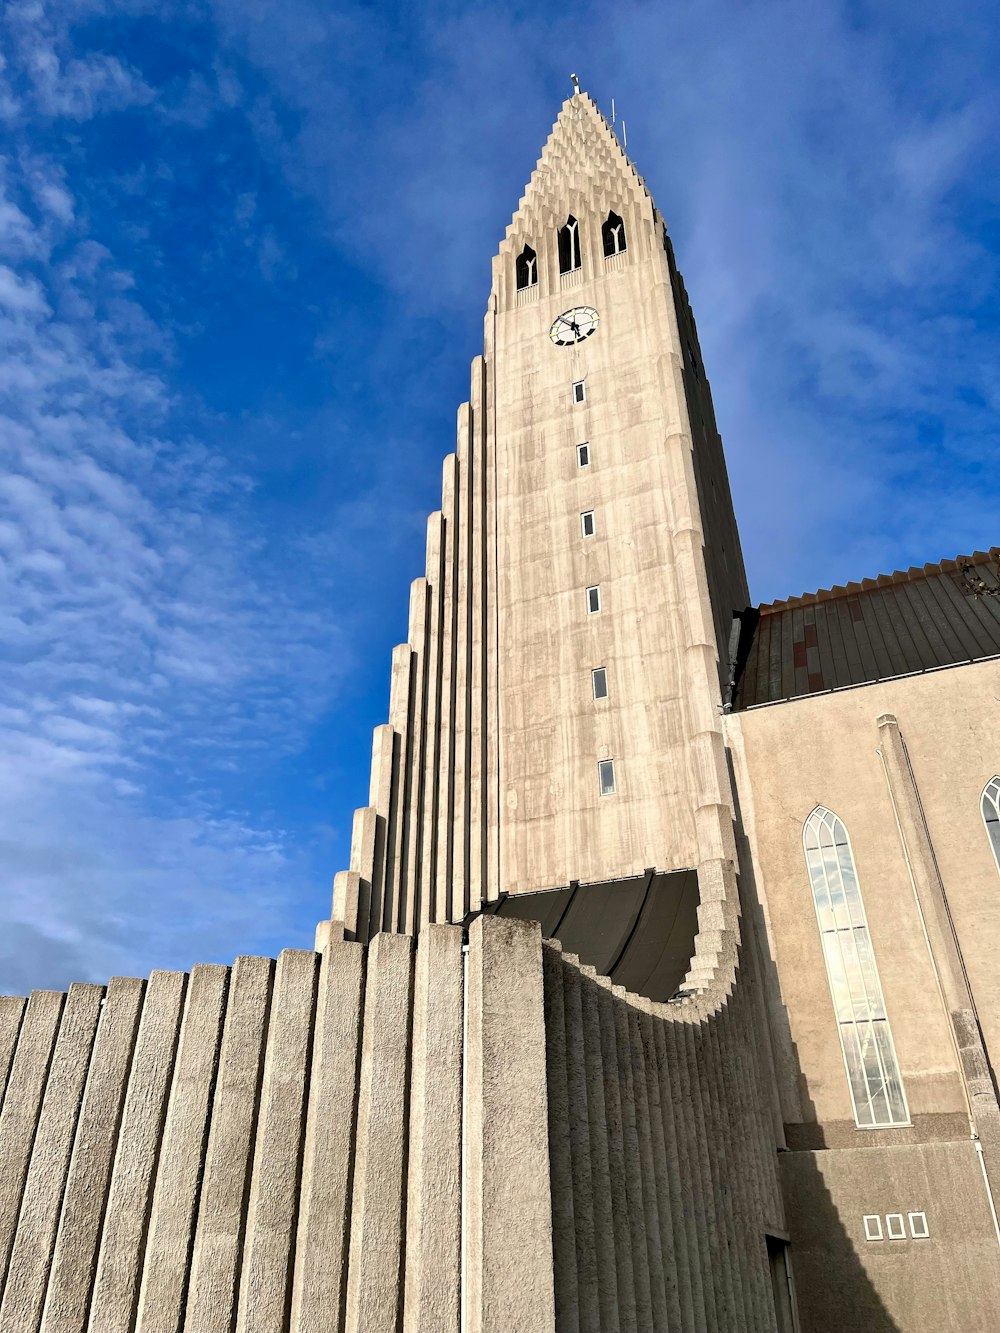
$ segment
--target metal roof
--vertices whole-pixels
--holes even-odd
[[[927,565],[752,608],[735,617],[727,707],[739,710],[984,659],[1000,655],[1000,546],[989,551]]]

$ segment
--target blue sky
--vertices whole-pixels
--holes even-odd
[[[731,468],[753,595],[763,601],[999,543],[997,493],[1000,200],[997,21],[987,3],[647,3],[363,5],[261,0],[9,0],[0,13],[0,617],[0,991],[310,945],[314,921],[328,913],[331,874],[347,862],[351,810],[366,799],[371,727],[385,718],[390,647],[405,636],[408,582],[421,571],[425,514],[438,505],[441,467],[480,338],[492,256],[575,71],[605,109],[614,95],[634,156],[670,226],[694,306]]]

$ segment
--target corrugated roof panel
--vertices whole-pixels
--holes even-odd
[[[1000,547],[965,558],[911,569],[764,606],[742,615],[732,707],[740,709],[1000,655]]]

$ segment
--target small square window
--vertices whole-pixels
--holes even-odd
[[[866,1240],[871,1241],[880,1241],[884,1238],[882,1226],[882,1220],[880,1215],[865,1215],[863,1219]]]
[[[613,760],[599,760],[599,783],[601,796],[615,794],[616,790],[614,764]]]
[[[581,514],[581,529],[583,537],[589,537],[594,535],[596,530],[595,525],[595,518],[594,511],[586,511]]]
[[[925,1239],[929,1238],[929,1231],[927,1223],[926,1214],[922,1212],[909,1212],[908,1217],[910,1230],[910,1234],[913,1239]]]
[[[594,699],[604,699],[608,697],[607,671],[605,667],[592,669],[592,675],[593,695]]]
[[[906,1230],[902,1214],[888,1214],[885,1219],[888,1238],[892,1240],[906,1239]]]
[[[581,467],[589,466],[590,462],[589,443],[582,443],[577,446],[578,465]]]
[[[587,607],[588,613],[593,614],[599,612],[601,608],[600,588],[597,585],[586,588]]]
[[[573,397],[573,401],[578,404],[584,402],[586,397],[585,385],[585,381],[578,381],[573,383],[572,387]]]

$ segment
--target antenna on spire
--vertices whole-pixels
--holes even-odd
[[[627,150],[627,132],[626,123],[623,117],[622,124],[622,139],[623,149]]]
[[[574,88],[574,95],[579,95],[580,91],[580,86],[578,77],[576,73],[571,73],[570,77]]]
[[[616,122],[615,100],[612,96],[611,103],[611,124],[613,128]]]

